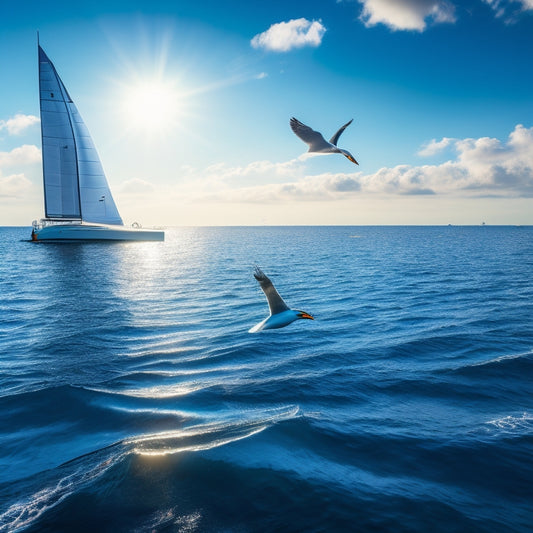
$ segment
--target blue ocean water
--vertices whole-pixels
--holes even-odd
[[[0,228],[0,531],[71,532],[253,532],[257,531],[524,532],[533,529],[533,227],[319,227],[175,228],[167,230],[164,243],[117,243],[49,244],[28,242],[30,228]],[[285,328],[250,335],[247,330],[268,315],[266,300],[252,274],[254,263],[262,267],[289,305],[314,314],[316,321],[300,320]]]

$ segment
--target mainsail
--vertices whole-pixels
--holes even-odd
[[[79,219],[89,222],[117,225],[123,224],[109,188],[99,157],[83,120],[67,91],[54,66],[41,47],[39,45],[39,76],[42,144],[45,214],[48,219]]]

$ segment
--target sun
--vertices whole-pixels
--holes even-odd
[[[123,109],[127,122],[132,129],[152,135],[159,133],[163,134],[174,126],[180,111],[180,95],[174,83],[159,79],[138,82],[126,89],[123,101]]]

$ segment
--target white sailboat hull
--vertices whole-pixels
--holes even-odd
[[[32,234],[32,241],[142,241],[164,241],[164,231],[130,227],[83,223],[67,223],[63,224],[46,225],[43,227],[34,227]]]

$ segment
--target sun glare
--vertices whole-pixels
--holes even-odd
[[[180,109],[180,96],[173,84],[158,80],[139,83],[127,90],[123,105],[124,110],[128,122],[132,128],[149,134],[162,133],[171,128],[174,124]]]

